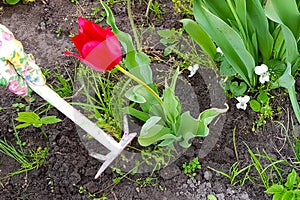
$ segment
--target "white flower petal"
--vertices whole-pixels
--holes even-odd
[[[199,65],[197,64],[193,65],[195,66],[189,66],[188,69],[190,71],[190,75],[187,77],[191,77],[194,76],[194,75],[197,71],[199,69]]]
[[[218,47],[217,46],[216,51],[222,55],[224,54],[220,47]]]
[[[236,105],[237,109],[241,109],[246,110],[247,106],[248,101],[249,103],[250,98],[249,96],[245,96],[243,97],[237,97],[235,98],[239,101]]]
[[[259,75],[263,75],[261,74],[268,72],[268,69],[267,65],[263,64],[259,66],[256,66],[255,69],[255,74]]]
[[[250,99],[250,97],[248,96],[244,96],[243,98],[243,102],[246,103],[248,103]]]

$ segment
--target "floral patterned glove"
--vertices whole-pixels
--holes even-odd
[[[31,90],[28,84],[41,85],[45,85],[45,78],[40,69],[36,64],[32,55],[25,53],[22,45],[19,41],[15,39],[11,31],[7,28],[4,25],[0,24],[0,86],[6,87],[12,92],[22,97],[29,96],[31,92]]]

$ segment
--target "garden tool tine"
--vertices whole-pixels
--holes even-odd
[[[105,160],[95,177],[98,178],[101,174],[115,159],[121,152],[132,140],[136,135],[136,133],[130,133],[126,132],[119,143],[113,139],[110,135],[107,134],[94,123],[91,121],[76,109],[68,103],[55,92],[46,85],[35,85],[28,82],[28,83],[31,88],[35,92],[65,115],[89,134],[96,140],[111,151],[106,155],[104,155],[93,153],[90,155],[100,160]]]

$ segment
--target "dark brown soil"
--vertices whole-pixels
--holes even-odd
[[[69,119],[65,117],[54,108],[49,111],[47,115],[55,115],[64,121],[53,125],[48,125],[44,127],[49,138],[44,137],[40,130],[35,128],[27,128],[19,131],[21,140],[27,143],[25,149],[35,149],[40,146],[49,148],[47,163],[35,170],[0,180],[0,189],[1,199],[28,199],[32,200],[49,199],[90,199],[105,196],[109,199],[165,199],[206,199],[207,194],[214,194],[220,199],[271,199],[271,196],[265,194],[261,183],[258,179],[254,184],[247,180],[244,186],[232,186],[227,178],[216,173],[207,168],[209,166],[222,171],[228,172],[232,164],[237,161],[234,151],[233,136],[234,129],[236,129],[236,141],[240,168],[245,167],[251,160],[244,142],[255,152],[266,150],[270,155],[281,158],[277,151],[284,143],[279,139],[284,137],[282,129],[275,121],[280,121],[287,126],[291,112],[288,96],[279,90],[275,92],[278,98],[274,99],[274,107],[280,106],[283,110],[281,115],[276,115],[272,121],[268,120],[264,127],[254,132],[251,131],[252,123],[257,117],[255,113],[249,109],[245,111],[237,110],[235,106],[236,102],[234,99],[228,100],[217,83],[217,78],[212,72],[203,70],[188,80],[193,87],[199,103],[199,112],[212,106],[222,108],[226,101],[231,109],[211,125],[211,134],[206,138],[197,138],[193,140],[193,145],[180,157],[170,165],[163,169],[154,173],[151,177],[158,179],[144,187],[137,183],[137,179],[145,180],[151,172],[127,176],[114,186],[113,179],[118,176],[109,167],[100,178],[95,180],[94,177],[101,163],[89,156],[87,150],[79,138],[76,127]],[[89,15],[92,8],[98,7],[102,9],[98,1],[79,0],[79,6],[67,0],[50,0],[49,4],[45,5],[38,1],[27,5],[4,6],[0,18],[0,22],[9,28],[23,44],[26,51],[33,54],[42,69],[54,70],[56,66],[62,71],[63,75],[67,77],[66,70],[73,75],[74,69],[73,60],[64,56],[63,52],[67,49],[72,49],[71,39],[67,36],[71,33],[77,33],[77,17]],[[133,9],[134,18],[138,26],[145,28],[151,24],[158,30],[167,28],[180,27],[179,20],[186,16],[174,12],[171,1],[160,1],[165,12],[162,18],[158,19],[154,13],[150,11],[149,18],[145,17],[147,4],[143,1],[135,1]],[[9,109],[0,110],[0,139],[6,139],[15,145],[15,138],[13,134],[13,120],[17,115],[18,110],[10,106],[14,103],[22,103],[27,104],[25,100],[14,95],[2,88],[0,92],[0,107]],[[130,33],[130,27],[125,4],[121,1],[111,6],[120,29]],[[4,177],[20,168],[19,164],[9,157],[0,153],[0,177]],[[198,156],[203,169],[197,171],[198,175],[192,181],[183,172],[182,164],[193,159]],[[45,102],[40,97],[36,96],[36,100],[31,105],[30,110],[34,110]],[[285,158],[293,157],[286,144],[280,154]],[[55,81],[53,76],[48,77],[48,83]],[[56,31],[60,27],[61,33],[58,37]],[[257,176],[254,169],[250,175]],[[300,88],[298,78],[297,88]],[[183,74],[187,78],[187,71]],[[90,194],[96,194],[93,198]]]

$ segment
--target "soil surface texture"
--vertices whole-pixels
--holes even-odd
[[[213,71],[200,70],[192,78],[188,77],[188,71],[182,75],[193,89],[196,96],[194,101],[198,103],[193,110],[197,113],[211,107],[225,108],[224,103],[229,105],[229,111],[222,115],[210,125],[210,135],[205,138],[198,138],[194,139],[190,148],[165,168],[151,172],[129,174],[117,181],[121,175],[109,168],[97,179],[93,178],[102,164],[91,156],[79,137],[78,130],[75,124],[54,108],[50,109],[47,114],[57,116],[62,122],[43,127],[48,136],[46,139],[39,129],[32,127],[19,130],[20,141],[26,142],[25,151],[39,147],[48,148],[47,163],[34,170],[9,177],[5,176],[21,168],[19,163],[0,152],[0,177],[6,177],[0,180],[0,199],[56,200],[95,199],[128,200],[134,199],[169,200],[205,200],[209,194],[213,194],[220,200],[260,200],[273,198],[265,193],[259,180],[245,181],[244,185],[231,185],[229,179],[215,172],[212,168],[228,173],[232,164],[238,161],[240,170],[252,162],[246,144],[256,153],[266,151],[270,155],[279,159],[282,157],[287,158],[292,155],[287,143],[280,139],[285,137],[282,128],[275,120],[285,124],[289,123],[292,111],[288,97],[283,91],[279,90],[274,91],[277,97],[273,101],[274,107],[282,107],[282,114],[275,114],[273,120],[268,120],[265,126],[253,132],[251,129],[257,116],[250,108],[245,111],[236,109],[236,100],[227,98],[218,83],[218,78]],[[14,34],[17,39],[22,42],[26,52],[33,54],[38,64],[44,70],[50,70],[50,74],[58,68],[64,77],[68,79],[68,74],[74,76],[74,59],[65,56],[64,51],[69,50],[75,51],[69,36],[71,33],[76,34],[78,29],[77,16],[88,16],[93,20],[102,16],[103,9],[97,0],[79,0],[74,2],[67,0],[49,0],[48,4],[37,1],[25,5],[21,3],[14,6],[2,5],[0,17],[0,23],[8,27]],[[132,11],[136,26],[145,29],[149,27],[159,30],[182,27],[179,20],[189,16],[174,11],[172,1],[159,0],[163,13],[161,19],[152,11],[146,16],[148,1],[137,1],[133,2]],[[7,108],[0,111],[0,138],[8,141],[17,148],[13,127],[18,111],[24,111],[24,108],[14,108],[11,104],[18,103],[28,104],[25,100],[14,95],[4,88],[0,88],[0,108]],[[116,3],[110,6],[115,16],[117,24],[121,30],[131,33],[131,29],[124,1],[115,1]],[[197,157],[201,164],[201,169],[196,170],[197,174],[193,180],[184,174],[182,165]],[[163,53],[163,48],[144,38],[145,49],[157,53]],[[33,93],[36,100],[30,104],[30,111],[34,110],[45,103],[43,99]],[[48,84],[55,84],[57,80],[49,74],[47,80]],[[253,169],[248,176],[258,178],[258,174]],[[95,16],[91,15],[95,7],[101,9]],[[298,78],[296,88],[300,88]],[[237,156],[233,144],[236,144]],[[105,26],[105,19],[100,24]],[[239,176],[236,180],[244,178]]]

